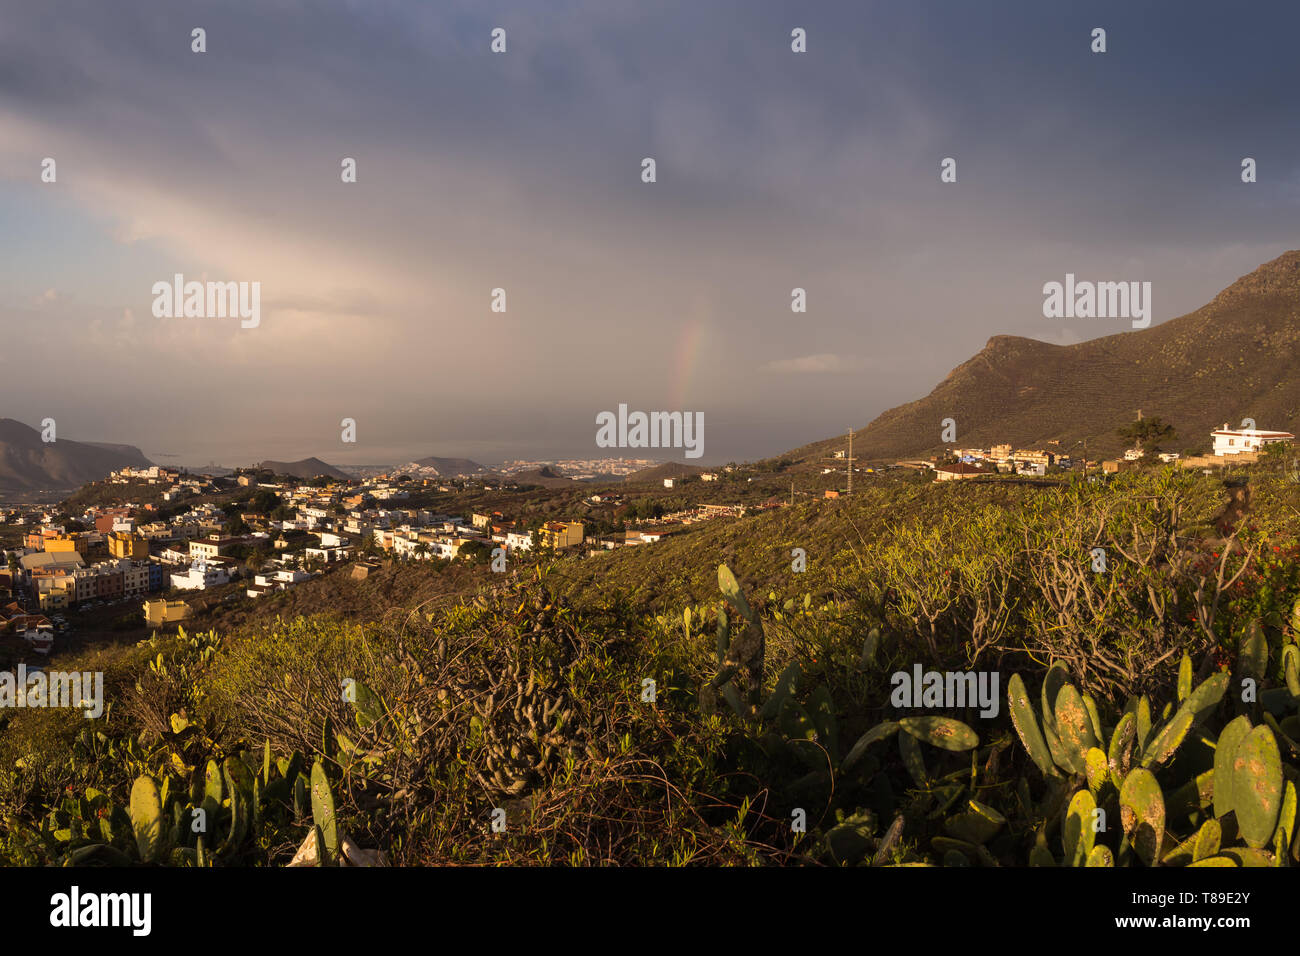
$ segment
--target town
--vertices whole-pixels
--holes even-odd
[[[159,503],[93,504],[64,524],[55,507],[0,508],[0,525],[23,526],[20,546],[6,549],[0,577],[0,633],[25,640],[35,654],[49,655],[59,634],[70,632],[69,611],[137,606],[144,626],[157,628],[186,621],[194,610],[186,594],[237,585],[223,600],[242,594],[254,599],[291,588],[347,561],[353,578],[363,579],[384,561],[516,560],[527,553],[592,557],[621,548],[651,544],[684,532],[697,523],[787,506],[794,498],[772,497],[746,503],[700,502],[673,510],[627,508],[627,496],[602,490],[584,497],[579,504],[592,513],[620,510],[634,519],[611,531],[607,521],[522,519],[488,507],[459,514],[443,513],[411,500],[479,485],[488,493],[503,489],[471,479],[424,475],[408,466],[362,480],[318,478],[306,483],[267,476],[251,469],[229,476],[198,475],[156,465],[116,470],[102,484],[106,490],[149,489]],[[1211,434],[1212,454],[1193,455],[1129,448],[1123,457],[1095,462],[1056,449],[1015,449],[1009,442],[985,448],[956,448],[948,455],[851,468],[866,477],[891,472],[928,474],[937,482],[995,477],[1044,478],[1053,473],[1095,469],[1105,476],[1141,466],[1146,459],[1203,469],[1256,462],[1267,447],[1295,442],[1291,433],[1225,425]],[[658,479],[666,490],[739,478],[735,464],[718,469]],[[837,451],[821,475],[850,475],[851,452]],[[836,499],[845,489],[827,488],[820,497]],[[222,503],[222,492],[244,495]]]
[[[513,560],[526,553],[595,555],[619,548],[654,543],[704,520],[741,517],[752,508],[779,507],[780,501],[751,506],[706,503],[676,511],[653,510],[633,521],[635,527],[595,534],[582,520],[533,521],[528,525],[495,509],[448,515],[410,502],[429,493],[449,493],[477,484],[471,480],[383,474],[363,481],[321,478],[308,483],[261,479],[249,472],[223,478],[156,466],[115,470],[97,489],[153,492],[159,503],[95,504],[62,523],[57,506],[0,507],[0,526],[22,527],[20,545],[6,549],[0,577],[0,633],[25,640],[35,653],[49,655],[59,634],[70,632],[69,611],[138,607],[144,624],[154,628],[186,621],[194,611],[186,592],[206,592],[234,583],[250,599],[289,589],[347,561],[354,578],[363,579],[383,561],[489,560],[495,555]],[[582,507],[609,511],[625,505],[625,497],[604,492],[584,496]],[[244,503],[209,500],[242,491]],[[665,489],[687,479],[663,479]],[[701,481],[717,480],[717,474],[706,472]]]

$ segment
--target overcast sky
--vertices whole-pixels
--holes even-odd
[[[920,397],[997,333],[1066,344],[1125,330],[1126,320],[1044,319],[1042,285],[1074,272],[1080,279],[1152,281],[1155,323],[1194,310],[1239,276],[1299,244],[1299,3],[1018,3],[723,0],[354,0],[0,1],[0,418],[57,419],[60,437],[135,443],[158,463],[237,463],[314,455],[339,463],[387,463],[435,454],[479,459],[596,456],[596,413],[619,408],[705,413],[704,463],[759,458],[866,423],[884,409]],[[180,272],[188,279],[261,282],[261,325],[214,318],[154,318],[152,286]],[[807,289],[808,313],[791,313],[791,288]],[[357,159],[358,183],[341,183],[342,158]],[[1245,156],[1258,160],[1258,183],[1240,182]],[[943,158],[957,159],[957,183],[939,182]],[[1090,52],[1092,28],[1107,29],[1107,53]],[[357,420],[357,444],[341,443],[342,418]],[[492,54],[490,32],[505,27],[508,52]],[[656,158],[657,183],[641,182],[642,158]],[[41,183],[43,158],[57,160],[57,183]],[[207,53],[191,52],[192,28],[206,29]],[[807,53],[791,52],[793,28],[807,30]],[[507,312],[491,312],[491,290],[505,288]]]

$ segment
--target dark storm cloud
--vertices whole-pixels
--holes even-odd
[[[1195,308],[1240,274],[1292,246],[1300,185],[1300,131],[1291,120],[1300,11],[1290,4],[608,2],[4,3],[0,50],[0,166],[5,194],[37,197],[53,214],[83,216],[75,240],[41,243],[59,294],[47,300],[25,275],[3,273],[7,314],[27,348],[41,348],[41,326],[54,323],[79,382],[108,401],[61,397],[80,434],[239,459],[308,455],[370,461],[430,454],[594,454],[594,414],[618,406],[703,409],[709,422],[707,460],[763,456],[837,431],[923,393],[994,334],[1024,334],[1064,344],[1122,328],[1043,319],[1041,286],[1067,273],[1153,281],[1156,322]],[[175,270],[196,278],[261,280],[268,315],[256,333],[152,319],[148,290]],[[150,416],[159,396],[189,389],[197,368],[221,383],[221,414]],[[43,418],[36,370],[18,368],[7,386],[16,417]],[[37,163],[49,154],[61,163],[57,187],[36,183]],[[337,421],[357,417],[361,447],[339,448]],[[130,243],[129,262],[113,269],[99,243]],[[1260,161],[1260,183],[1245,187],[1237,175],[1243,155]],[[510,297],[505,316],[488,312],[489,291],[502,286]],[[340,185],[339,160],[357,157],[360,182]],[[487,32],[506,27],[510,52],[493,57]],[[808,289],[809,314],[790,314],[790,288]],[[639,183],[641,157],[657,158],[659,182]],[[1092,27],[1108,29],[1108,53],[1089,53]],[[957,158],[958,183],[939,183],[939,161]],[[807,28],[809,53],[791,54],[789,32]],[[208,53],[190,53],[192,27],[207,29]]]

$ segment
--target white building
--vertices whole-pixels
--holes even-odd
[[[354,517],[348,519],[344,526],[344,530],[347,534],[364,539],[371,538],[374,530],[374,524],[361,518]]]
[[[329,511],[323,508],[317,507],[304,507],[299,510],[298,515],[298,519],[306,524],[305,530],[313,530],[319,526],[327,523],[331,515]]]
[[[346,547],[332,547],[312,548],[304,548],[304,560],[316,560],[326,564],[344,560],[350,555],[350,549]]]
[[[228,583],[230,579],[227,571],[223,568],[211,566],[202,561],[196,561],[185,573],[172,573],[170,577],[172,587],[184,590],[202,590]]]
[[[491,542],[486,536],[463,532],[442,538],[440,542],[440,552],[442,557],[452,559],[460,557],[461,550],[466,546],[473,543],[478,543],[490,546]]]
[[[282,569],[271,572],[261,573],[255,575],[253,584],[246,589],[247,596],[255,598],[276,591],[287,590],[290,586],[310,579],[312,575],[304,571],[293,569]]]
[[[1296,436],[1287,432],[1252,429],[1230,429],[1226,422],[1222,428],[1212,432],[1214,446],[1213,453],[1219,456],[1258,452],[1268,445],[1279,443],[1292,443]]]
[[[529,550],[532,546],[532,537],[531,533],[508,532],[505,537],[505,545],[508,551],[517,550]]]
[[[408,556],[417,558],[421,556],[418,552],[421,542],[417,536],[409,532],[403,534],[399,532],[392,534],[392,549],[397,556]]]

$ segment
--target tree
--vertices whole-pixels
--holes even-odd
[[[1273,442],[1264,446],[1261,452],[1259,460],[1266,465],[1269,471],[1279,474],[1287,473],[1288,466],[1292,464],[1295,448],[1290,442]]]
[[[462,545],[457,554],[477,564],[485,564],[491,561],[493,547],[483,542],[477,541],[470,541]]]
[[[1120,437],[1132,443],[1135,448],[1145,451],[1158,452],[1160,443],[1173,440],[1177,437],[1175,429],[1159,417],[1141,418],[1119,429],[1118,433]]]

